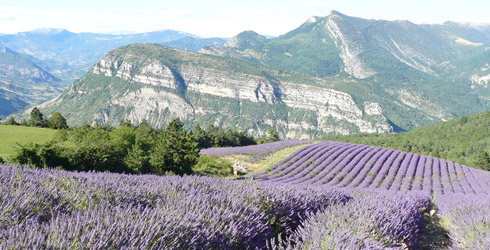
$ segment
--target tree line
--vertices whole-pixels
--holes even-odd
[[[199,149],[213,147],[227,147],[244,146],[280,140],[274,129],[270,129],[267,136],[255,138],[242,132],[221,129],[211,125],[204,130],[198,125],[191,131],[186,131],[182,122],[178,119],[173,119],[166,128],[155,129],[145,120],[136,125],[127,120],[121,120],[117,128],[98,124],[91,126],[86,123],[83,127],[69,128],[65,126],[56,133],[53,139],[43,144],[30,143],[19,145],[14,155],[8,160],[14,163],[42,168],[53,167],[75,171],[105,171],[138,174],[174,174],[181,175],[194,173],[195,166],[204,173],[210,172],[209,168],[232,168],[219,160],[199,155]],[[33,108],[30,124],[40,124],[42,112],[40,116]]]
[[[57,129],[67,129],[68,127],[66,119],[62,116],[60,112],[54,112],[47,120],[38,108],[34,107],[31,111],[29,120],[23,120],[19,123],[12,117],[5,121],[0,124],[7,125],[19,125],[24,126],[37,127]]]

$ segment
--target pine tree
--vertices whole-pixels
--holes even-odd
[[[184,131],[182,122],[178,119],[174,119],[169,124],[164,132],[163,132],[150,153],[150,162],[153,168],[154,173],[161,174],[173,173],[179,175],[188,174],[192,174],[192,167],[196,164],[199,157],[197,146],[197,144],[192,136],[185,131]]]
[[[43,115],[37,107],[34,107],[31,112],[30,115],[30,125],[34,127],[42,127],[45,125],[45,121],[44,120]]]

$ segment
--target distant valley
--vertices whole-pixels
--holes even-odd
[[[216,46],[224,44],[225,39],[219,38],[202,38],[183,32],[168,30],[137,34],[115,35],[88,33],[75,33],[62,29],[39,29],[34,31],[11,34],[0,34],[0,78],[2,86],[0,92],[0,101],[3,105],[0,109],[0,117],[19,111],[29,106],[54,98],[73,82],[86,74],[97,60],[110,50],[133,43],[154,43],[186,50],[197,51],[208,46]],[[23,67],[30,64],[48,77],[44,79],[34,75],[38,73]],[[21,75],[12,75],[12,71],[25,72]],[[33,82],[39,85],[31,89]],[[30,78],[29,73],[35,74]]]

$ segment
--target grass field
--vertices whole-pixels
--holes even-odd
[[[0,125],[0,157],[5,159],[14,153],[17,143],[25,143],[29,142],[38,143],[42,143],[46,142],[52,138],[56,132],[56,130],[42,128],[26,127],[18,126]]]
[[[250,172],[247,174],[254,174],[263,171],[269,171],[273,169],[274,164],[281,161],[289,155],[299,149],[308,145],[314,144],[312,143],[308,143],[306,144],[301,144],[290,147],[284,148],[273,153],[256,162],[252,163],[246,161],[245,159],[250,158],[250,156],[238,155],[230,155],[222,157],[222,158],[232,162],[236,160],[247,166]]]

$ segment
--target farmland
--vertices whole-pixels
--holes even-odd
[[[433,157],[404,152],[397,150],[359,144],[332,142],[322,142],[301,148],[277,164],[273,170],[267,173],[261,173],[254,177],[268,181],[292,184],[326,184],[339,187],[358,188],[377,188],[395,191],[404,191],[413,190],[422,191],[430,195],[438,196],[447,193],[480,194],[490,194],[490,176],[488,172]]]
[[[182,176],[131,175],[110,173],[84,172],[80,173],[48,169],[33,169],[11,165],[0,165],[1,222],[0,237],[7,240],[0,243],[0,249],[21,248],[51,249],[61,246],[77,249],[135,248],[158,249],[405,249],[488,249],[490,217],[489,204],[490,177],[489,173],[438,158],[367,145],[325,141],[305,145],[274,165],[272,169],[235,180],[198,176]],[[252,150],[262,151],[270,146],[259,145],[232,149],[234,154],[247,154]],[[224,149],[212,149],[219,152]]]

